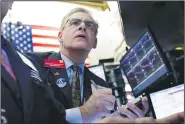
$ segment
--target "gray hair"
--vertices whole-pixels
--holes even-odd
[[[63,30],[65,25],[69,18],[69,17],[75,13],[81,12],[89,14],[93,21],[93,22],[97,24],[97,30],[95,32],[97,36],[98,30],[98,26],[99,28],[97,21],[94,20],[90,12],[87,10],[83,8],[75,8],[73,9],[66,15],[64,17],[61,24],[60,29],[61,30]]]

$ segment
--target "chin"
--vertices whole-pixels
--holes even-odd
[[[72,47],[72,49],[77,50],[86,51],[90,51],[90,49],[86,46],[81,46],[83,45],[79,46]]]

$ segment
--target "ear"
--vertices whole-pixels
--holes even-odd
[[[61,42],[62,34],[61,30],[58,34],[58,41]]]
[[[59,31],[58,36],[58,38],[61,38],[62,37],[62,33],[63,32]]]
[[[97,38],[95,38],[95,40],[93,48],[94,50],[97,46]]]

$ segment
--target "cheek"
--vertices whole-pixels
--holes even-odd
[[[71,32],[67,30],[63,33],[63,42],[68,43],[72,41],[72,32]]]
[[[96,39],[95,35],[93,35],[91,34],[89,38],[89,40],[92,46],[93,45],[94,45]]]

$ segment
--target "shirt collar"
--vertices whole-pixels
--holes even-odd
[[[66,68],[67,69],[73,65],[74,65],[74,62],[68,58],[63,54],[60,52],[62,60],[64,60]],[[81,69],[83,74],[84,70],[84,64],[80,64],[78,65]]]

